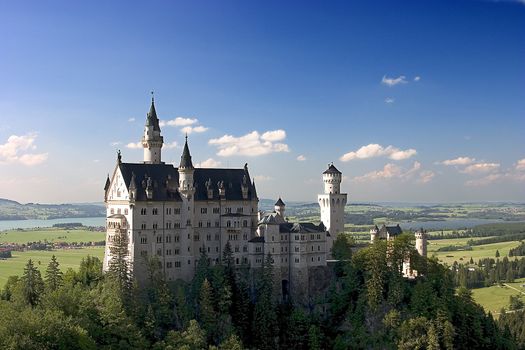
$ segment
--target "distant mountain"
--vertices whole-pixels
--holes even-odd
[[[105,216],[105,209],[102,203],[71,204],[48,204],[30,203],[24,204],[8,199],[0,198],[0,220],[18,220],[41,219],[73,218],[88,217],[98,217]]]

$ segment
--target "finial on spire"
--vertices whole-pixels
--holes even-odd
[[[154,90],[150,90],[152,91],[150,92],[152,97],[152,104],[154,101]]]
[[[188,133],[186,131],[185,136],[185,141],[187,142],[188,137]]]
[[[118,150],[117,155],[117,160],[119,164],[122,162],[122,157],[121,152],[122,151]]]

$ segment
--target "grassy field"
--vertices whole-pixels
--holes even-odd
[[[52,228],[42,228],[44,229],[30,230],[13,230],[0,232],[0,243],[16,243],[21,244],[29,242],[37,242],[46,240],[50,242],[82,242],[103,241],[105,238],[105,232],[97,232],[79,229],[68,230]]]
[[[525,302],[525,295],[521,294],[519,291],[525,292],[525,288],[521,287],[521,284],[525,283],[525,278],[522,278],[513,283],[506,283],[509,285],[519,290],[520,291],[504,286],[499,286],[499,285],[472,290],[474,300],[484,307],[487,312],[489,311],[495,314],[500,312],[501,308],[505,307],[508,309],[510,296],[520,295]]]
[[[13,252],[13,257],[5,260],[0,260],[0,287],[1,289],[10,275],[21,275],[25,265],[29,259],[33,259],[37,268],[39,269],[43,277],[44,276],[45,270],[50,260],[52,255],[56,256],[61,268],[63,272],[70,268],[77,269],[82,259],[88,255],[99,257],[102,261],[104,254],[104,247],[88,247],[90,248],[74,249],[65,249],[50,251],[39,251]]]
[[[459,263],[468,263],[471,257],[476,263],[479,259],[488,257],[495,258],[496,250],[498,250],[500,254],[500,258],[507,256],[510,249],[517,247],[521,243],[518,241],[502,242],[477,246],[472,246],[473,250],[445,252],[436,252],[441,247],[452,245],[465,245],[470,238],[460,238],[456,239],[430,240],[428,247],[428,255],[430,256],[435,255],[441,261],[450,265],[456,261]]]

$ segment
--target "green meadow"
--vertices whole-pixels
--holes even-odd
[[[505,283],[514,288],[511,288],[505,285],[497,285],[489,287],[474,289],[472,291],[474,300],[481,305],[482,305],[485,310],[494,314],[498,314],[502,308],[506,308],[508,311],[510,296],[520,295],[525,302],[525,288],[520,286],[525,283],[525,278],[521,279],[517,279],[515,283]]]
[[[79,266],[82,259],[88,255],[95,256],[102,260],[104,255],[104,247],[86,247],[88,248],[76,249],[62,249],[51,251],[42,251],[34,250],[22,252],[13,251],[13,257],[5,260],[0,260],[0,287],[1,289],[10,275],[22,275],[24,267],[29,259],[32,259],[35,263],[35,265],[40,271],[43,277],[44,276],[46,268],[52,256],[55,255],[60,265],[60,269],[64,272],[69,268],[77,269]]]
[[[70,230],[54,228],[43,228],[39,229],[14,230],[4,231],[0,232],[0,243],[14,243],[23,244],[29,242],[37,242],[46,240],[50,242],[84,242],[101,241],[105,240],[105,232],[98,232],[81,229],[72,229]]]

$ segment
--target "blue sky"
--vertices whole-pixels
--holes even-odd
[[[165,162],[179,162],[185,127],[190,127],[190,148],[195,162],[226,167],[241,167],[247,161],[252,175],[256,177],[260,197],[313,201],[322,187],[320,174],[332,160],[345,175],[343,187],[353,201],[405,201],[440,202],[509,200],[524,201],[525,192],[525,4],[521,1],[387,1],[160,1],[142,2],[0,1],[0,196],[26,202],[69,202],[102,201],[105,176],[114,169],[116,149],[122,149],[124,161],[135,162],[142,160],[142,150],[127,147],[140,140],[150,99],[150,90],[154,89],[158,116],[167,124],[161,129],[168,147],[163,152]]]

